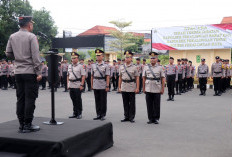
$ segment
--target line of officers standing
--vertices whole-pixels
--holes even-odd
[[[207,85],[207,82],[210,77],[213,79],[214,90],[215,92],[214,96],[221,96],[221,94],[226,92],[227,89],[230,89],[230,84],[232,72],[232,65],[230,64],[229,63],[229,59],[222,59],[221,60],[219,56],[215,56],[216,62],[212,64],[211,69],[211,73],[207,64],[205,64],[206,60],[203,58],[201,59],[201,63],[197,68],[197,70],[192,64],[192,62],[185,58],[179,59],[177,59],[177,65],[173,64],[175,58],[171,57],[170,57],[168,65],[164,67],[167,82],[168,92],[169,97],[166,101],[174,101],[174,95],[181,95],[181,93],[184,93],[191,90],[193,88],[193,84],[195,75],[199,79],[200,95],[206,96]],[[174,88],[176,88],[176,94],[174,89]]]
[[[143,72],[141,75],[137,66],[133,64],[132,60],[133,58],[133,53],[130,51],[124,51],[125,59],[124,64],[119,64],[115,68],[113,74],[111,71],[112,67],[103,61],[104,57],[104,51],[97,49],[95,51],[97,60],[95,64],[90,64],[91,71],[89,73],[85,68],[85,66],[78,62],[79,54],[75,52],[72,53],[72,64],[68,65],[67,74],[67,89],[69,89],[70,96],[73,103],[73,114],[68,118],[73,118],[82,119],[82,101],[81,96],[85,81],[86,77],[90,77],[90,87],[94,92],[95,101],[96,109],[96,117],[92,120],[105,120],[107,109],[107,93],[110,89],[110,78],[117,80],[119,81],[117,85],[113,83],[114,89],[112,90],[119,90],[117,91],[122,94],[123,105],[124,109],[124,117],[120,122],[129,122],[134,123],[134,120],[136,112],[136,104],[135,100],[136,94],[140,93],[140,88],[143,88],[143,92],[146,93],[146,98],[148,117],[149,121],[146,123],[150,124],[154,123],[157,124],[159,123],[160,113],[160,100],[161,96],[164,92],[165,76],[163,68],[157,64],[158,54],[154,52],[150,52],[150,60],[151,64],[145,65],[143,68]],[[142,74],[142,81],[140,81],[140,77]],[[118,74],[115,73],[118,71]],[[118,85],[118,89],[116,88]]]
[[[15,73],[15,68],[14,61],[8,60],[8,61],[7,63],[6,59],[2,59],[1,61],[0,59],[0,89],[4,90],[8,90],[8,88],[12,88],[15,89],[16,87],[15,76],[14,71]]]

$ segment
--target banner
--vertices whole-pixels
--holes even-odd
[[[152,29],[152,48],[156,50],[182,50],[203,49],[215,49],[228,48],[232,48],[232,24],[214,24],[213,25],[209,25],[187,26],[174,27],[166,28],[162,28]]]

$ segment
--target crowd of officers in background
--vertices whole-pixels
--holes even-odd
[[[230,84],[232,72],[232,65],[230,64],[228,59],[222,59],[218,56],[216,56],[216,62],[212,64],[210,71],[205,59],[201,59],[201,64],[197,68],[186,58],[177,59],[177,64],[174,64],[174,57],[169,57],[169,64],[165,66],[161,65],[159,59],[157,59],[156,66],[160,66],[166,79],[166,84],[168,88],[168,97],[167,101],[174,101],[174,95],[180,95],[189,91],[194,87],[194,81],[195,75],[199,81],[200,95],[205,96],[207,88],[207,82],[210,77],[213,79],[214,90],[215,92],[214,96],[221,96],[228,89],[230,89]],[[143,82],[144,68],[149,65],[146,59],[143,59],[141,64],[141,59],[137,57],[135,65],[131,63],[136,70],[136,75],[138,75],[138,84],[136,79],[130,79],[130,75],[126,74],[132,82],[134,82],[138,92],[133,89],[129,92],[122,92],[121,86],[122,82],[131,83],[130,81],[120,80],[120,67],[122,67],[126,64],[125,59],[121,60],[122,59],[113,60],[113,64],[109,66],[109,61],[107,60],[103,63],[109,67],[109,88],[107,92],[114,91],[122,94],[124,106],[124,111],[125,119],[121,120],[134,122],[135,112],[135,94],[147,93],[146,92],[142,86],[148,82]],[[16,89],[16,85],[14,75],[14,70],[15,68],[14,61],[7,61],[4,59],[0,61],[0,86],[2,90],[6,90],[10,88]],[[93,80],[91,80],[94,66],[98,63],[93,60],[88,60],[88,64],[84,64],[84,60],[80,59],[78,64],[82,66],[85,72],[85,77],[80,92],[84,94],[87,85],[87,91],[93,91]],[[70,65],[66,59],[61,62],[58,68],[60,78],[55,89],[62,87],[64,88],[64,92],[68,92],[70,89],[69,85],[71,80],[67,80],[67,77],[70,76],[69,70],[71,63]],[[95,120],[99,119],[104,120],[106,113],[106,99],[103,101],[104,107],[101,107],[100,98],[107,98],[106,93],[101,93],[95,92],[97,116]],[[50,84],[47,79],[48,75],[48,68],[44,61],[41,62],[42,66],[41,71],[42,75],[42,79],[39,83],[41,87],[41,90],[46,90],[46,84],[48,81],[48,88],[50,88]],[[73,114],[70,118],[77,117],[81,118],[82,105],[82,101],[80,101],[81,107],[78,109],[75,108]],[[153,120],[150,112],[149,123],[158,123],[159,117]],[[70,97],[75,100],[73,103],[78,100],[72,95],[77,93],[73,92],[70,92]],[[102,77],[100,72],[98,77],[94,76],[94,80],[101,80]],[[146,94],[147,99],[151,99],[148,94]],[[160,88],[162,85],[160,77]],[[151,80],[155,80],[154,76]],[[160,104],[160,97],[158,101]],[[134,107],[128,107],[132,105]],[[152,73],[149,74],[153,76]],[[79,77],[80,81],[82,81]],[[129,86],[125,88],[129,88]],[[81,100],[80,96],[79,100]]]

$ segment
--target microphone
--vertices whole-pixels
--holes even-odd
[[[39,31],[38,34],[40,36],[46,38],[48,38],[47,35]]]

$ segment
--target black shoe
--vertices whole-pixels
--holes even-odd
[[[69,118],[77,118],[77,115],[71,115],[73,116],[69,116]]]
[[[101,119],[101,116],[97,116],[96,118],[93,118],[93,120],[97,120]]]
[[[135,122],[133,119],[129,121],[132,123],[136,123]]]
[[[64,90],[66,91],[62,91],[64,92],[68,92],[68,90]]]
[[[99,119],[102,121],[106,120],[105,119],[105,116],[103,116]]]
[[[23,133],[26,133],[38,131],[40,130],[40,127],[32,124],[25,124],[23,128]]]
[[[122,122],[126,122],[130,120],[127,118],[124,119],[120,121]]]
[[[203,93],[202,91],[199,95],[201,95],[199,96],[203,95]]]
[[[181,92],[179,92],[178,95],[181,95]]]
[[[18,133],[23,133],[23,129],[24,125],[20,125],[19,128]]]
[[[154,124],[159,124],[159,122],[160,121],[156,120],[155,119]]]
[[[220,92],[216,95],[218,96],[221,96],[222,94]]]
[[[150,120],[146,123],[148,124],[152,124],[153,122],[154,121]]]
[[[169,97],[167,100],[167,101],[171,101],[172,99],[170,94]]]
[[[79,119],[82,119],[82,115],[80,115],[75,118]]]
[[[206,94],[204,90],[203,92],[203,96],[206,96]]]

